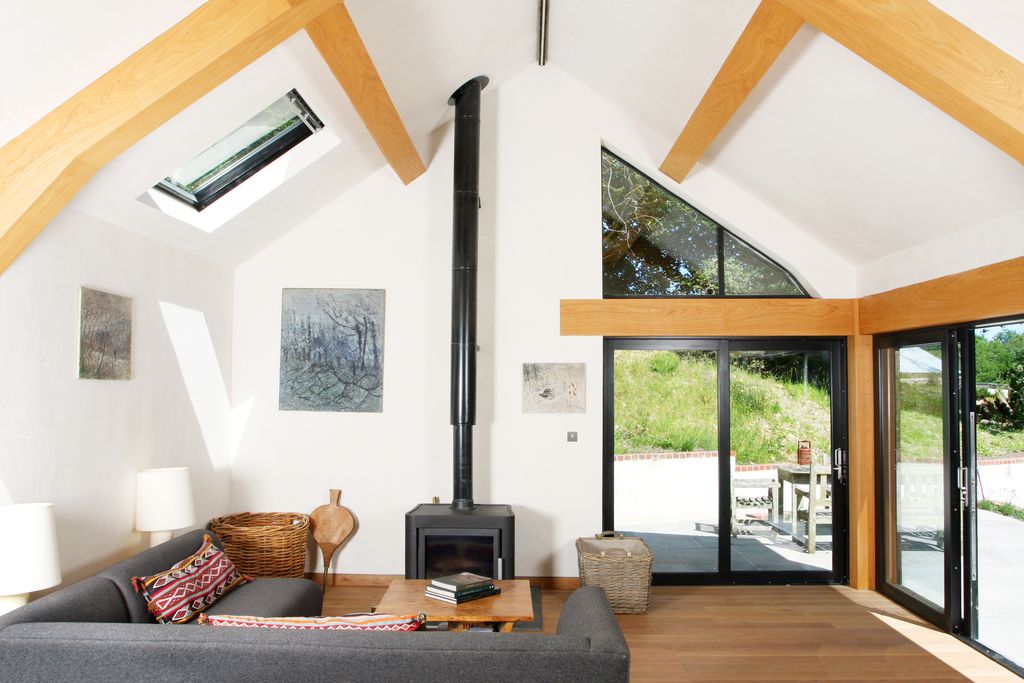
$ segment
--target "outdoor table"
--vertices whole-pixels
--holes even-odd
[[[790,482],[790,498],[792,505],[792,534],[795,535],[797,530],[797,511],[796,486],[801,485],[811,486],[810,477],[810,467],[806,465],[778,465],[778,479],[781,485],[785,482]],[[823,465],[822,470],[816,470],[816,477],[824,477],[826,486],[831,485],[831,470]],[[816,507],[815,496],[811,495],[808,499],[808,519],[813,521]],[[780,495],[779,508],[780,525],[784,519],[784,495]]]

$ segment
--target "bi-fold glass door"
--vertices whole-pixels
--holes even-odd
[[[605,343],[605,456],[604,527],[644,538],[654,553],[654,581],[660,583],[843,582],[846,574],[846,402],[842,340],[755,340],[607,339]]]
[[[1020,589],[1021,570],[1024,565],[1024,323],[1018,321],[978,325],[963,334],[966,349],[964,374],[972,380],[966,383],[962,404],[966,406],[963,444],[967,471],[967,506],[964,523],[965,615],[964,634],[1020,675],[1024,675],[1024,593]]]
[[[897,335],[876,340],[876,361],[878,372],[878,451],[880,458],[879,514],[884,550],[879,555],[882,591],[937,624],[949,628],[961,618],[959,581],[961,500],[959,492],[961,462],[958,425],[959,363],[957,336],[954,331],[938,331]]]
[[[1017,321],[897,334],[876,338],[878,466],[879,591],[948,631],[959,634],[1019,673],[1024,662],[1024,594],[1018,586],[1024,551],[1024,437],[1024,324]]]

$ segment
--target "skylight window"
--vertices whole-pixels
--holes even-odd
[[[293,89],[218,142],[201,153],[158,183],[155,188],[201,211],[244,181],[287,152],[301,141],[323,128],[323,124],[297,92]]]

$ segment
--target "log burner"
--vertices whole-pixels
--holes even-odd
[[[464,83],[447,102],[455,107],[453,221],[451,378],[451,423],[453,427],[453,499],[451,504],[421,504],[406,514],[406,578],[431,578],[461,571],[467,571],[504,579],[514,578],[514,513],[509,505],[476,505],[473,500],[472,479],[472,441],[476,402],[476,350],[477,265],[479,190],[480,106],[481,92],[488,82],[487,76],[480,76]]]

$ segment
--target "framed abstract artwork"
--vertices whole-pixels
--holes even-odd
[[[383,350],[385,295],[384,289],[337,289],[287,288],[282,290],[279,409],[283,410],[341,412],[381,412],[383,401]]]

